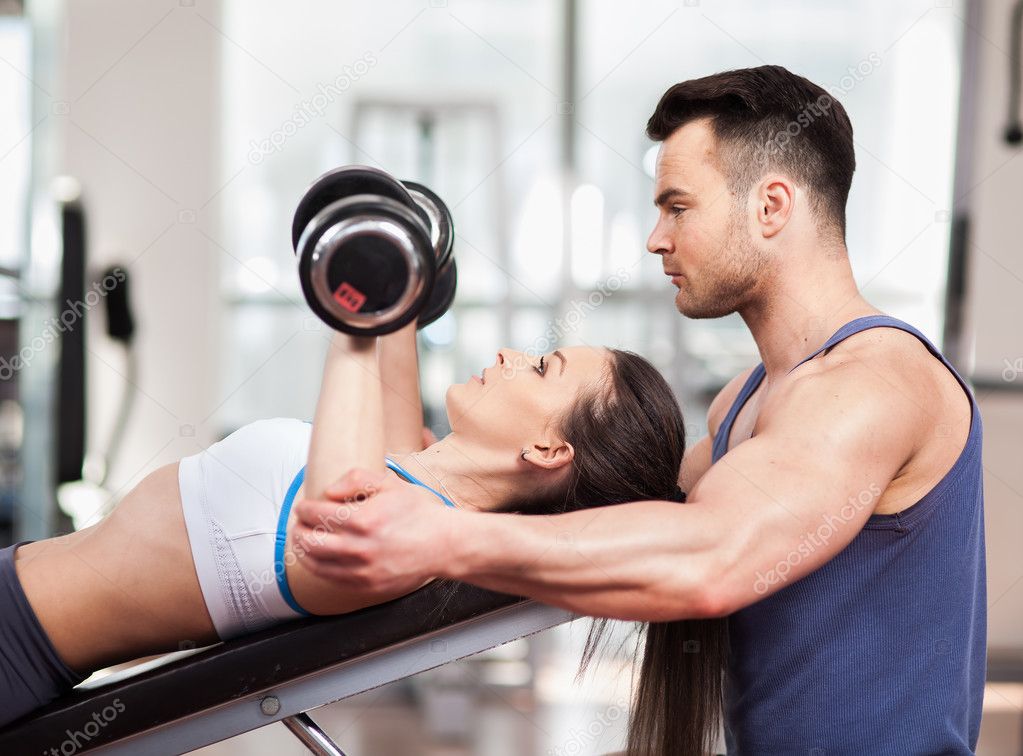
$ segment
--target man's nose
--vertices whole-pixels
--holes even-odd
[[[658,222],[650,234],[647,240],[646,247],[648,251],[654,254],[662,255],[669,254],[671,244],[670,237],[662,231],[660,222]]]

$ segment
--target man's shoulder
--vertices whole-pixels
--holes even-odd
[[[942,404],[955,401],[957,393],[962,396],[954,376],[916,335],[894,328],[873,328],[852,335],[816,358],[797,367],[784,382],[780,383],[762,408],[759,420],[763,423],[779,420],[789,421],[811,415],[836,416],[852,412],[879,424],[889,433],[916,435],[916,430],[933,425],[933,417]]]
[[[950,372],[917,336],[901,329],[885,327],[867,329],[851,335],[817,357],[796,368],[792,373],[791,387],[804,390],[816,383],[826,382],[834,386],[852,389],[863,388],[869,391],[884,390],[902,392],[908,401],[918,396],[922,380],[952,377]]]
[[[751,366],[730,380],[718,393],[712,401],[707,411],[708,431],[711,437],[715,436],[718,428],[736,399],[739,393],[756,366]]]

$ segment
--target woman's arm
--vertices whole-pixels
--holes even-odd
[[[385,481],[383,387],[377,359],[377,339],[353,337],[336,332],[328,351],[321,390],[315,413],[306,471],[303,498],[323,498],[325,489],[354,467],[367,466]],[[424,580],[397,591],[341,589],[331,581],[320,578],[310,572],[304,562],[309,545],[344,528],[346,518],[337,518],[327,515],[320,521],[310,539],[296,545],[294,525],[298,523],[293,509],[289,523],[289,549],[300,557],[292,562],[285,560],[288,582],[297,602],[308,612],[319,615],[346,613],[399,597],[428,582]],[[422,433],[421,413],[417,422],[417,433]],[[414,340],[411,346],[414,362]]]
[[[401,329],[378,339],[378,361],[382,388],[384,437],[387,451],[399,453],[420,451],[424,448],[423,431],[423,412],[420,390],[416,340],[417,326],[415,321]]]
[[[304,485],[306,497],[320,497],[328,485],[336,480],[352,467],[363,466],[377,473],[385,472],[384,427],[380,377],[376,357],[376,339],[352,336],[339,332],[333,335],[328,349],[321,388],[315,411]]]

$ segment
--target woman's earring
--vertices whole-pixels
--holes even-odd
[[[524,461],[529,450],[527,449],[523,449],[520,456]]]

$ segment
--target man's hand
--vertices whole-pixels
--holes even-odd
[[[295,549],[303,564],[313,573],[359,593],[400,595],[415,590],[442,573],[443,562],[449,551],[445,541],[457,526],[452,519],[460,513],[438,506],[435,496],[421,487],[405,485],[390,474],[378,475],[362,469],[352,469],[324,492],[331,500],[303,499],[295,504]]]

